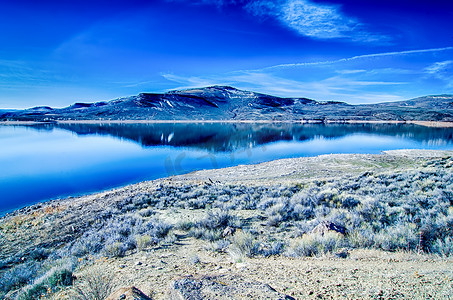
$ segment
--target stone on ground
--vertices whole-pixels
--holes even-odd
[[[187,276],[175,279],[171,282],[167,292],[167,300],[190,300],[213,299],[255,299],[286,300],[295,299],[277,291],[269,285],[260,282],[247,279],[239,275],[232,275],[227,274],[223,275],[217,275],[211,276],[207,275],[197,276]]]
[[[138,289],[132,286],[132,287],[125,288],[121,288],[117,290],[105,299],[106,300],[149,300],[153,299],[149,297],[142,292]]]

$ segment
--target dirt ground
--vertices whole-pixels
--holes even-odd
[[[440,259],[432,256],[403,252],[390,253],[376,250],[352,250],[348,258],[338,258],[331,255],[313,258],[291,258],[282,256],[267,258],[248,258],[238,263],[227,253],[217,253],[206,249],[209,243],[192,238],[182,238],[179,242],[166,248],[148,249],[123,258],[107,259],[87,267],[77,274],[83,275],[92,268],[100,266],[106,272],[113,273],[116,288],[134,286],[155,299],[166,299],[166,292],[170,283],[173,279],[188,275],[208,275],[225,274],[240,275],[246,280],[255,280],[269,285],[279,292],[300,299],[453,299],[453,260]],[[55,299],[71,299],[67,290],[55,295]],[[243,299],[249,299],[245,295]]]

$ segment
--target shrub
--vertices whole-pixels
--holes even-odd
[[[349,232],[348,237],[348,241],[350,246],[356,248],[369,248],[375,245],[375,234],[373,230],[368,226],[363,226],[365,227],[358,228]]]
[[[398,249],[415,250],[417,246],[419,238],[418,238],[416,233],[414,224],[407,224],[405,225],[399,224],[395,226],[388,227],[382,230],[374,236],[375,247],[380,248],[387,251],[394,251]]]
[[[276,203],[278,199],[275,198],[263,197],[258,204],[258,208],[263,211],[264,211],[270,207],[271,207],[276,204]]]
[[[228,226],[234,225],[233,223],[234,217],[227,211],[223,210],[219,210],[213,212],[209,211],[206,217],[197,224],[198,227],[202,227],[210,229],[220,229],[224,228]]]
[[[147,208],[145,209],[144,209],[140,211],[139,212],[140,216],[145,217],[149,217],[155,214],[154,210],[150,209],[151,208]]]
[[[240,221],[237,217],[233,216],[228,212],[224,210],[218,210],[213,212],[208,212],[206,217],[197,222],[193,224],[189,232],[189,236],[205,240],[214,241],[219,239],[222,237],[222,233],[225,228],[229,226],[232,227],[240,227]]]
[[[292,212],[293,219],[297,221],[300,220],[308,220],[313,218],[314,216],[314,211],[312,207],[303,206],[302,204],[296,204],[293,209],[293,214]]]
[[[74,265],[72,262],[64,261],[59,263],[37,279],[33,281],[33,283],[25,287],[19,294],[17,298],[19,300],[30,300],[39,299],[43,295],[54,292],[62,286],[68,286],[72,285],[73,281],[73,273]]]
[[[285,249],[285,243],[284,243],[280,241],[274,241],[269,244],[266,243],[262,244],[260,250],[259,248],[259,253],[265,257],[267,257],[282,254]]]
[[[215,241],[221,239],[222,235],[222,230],[220,229],[209,229],[202,227],[194,227],[189,231],[188,235],[196,238],[199,239],[211,241]]]
[[[100,252],[104,247],[102,235],[97,231],[93,230],[90,230],[77,240],[72,246],[70,251],[74,256],[78,257],[82,257],[89,254],[94,254]]]
[[[35,278],[41,264],[31,261],[33,262],[27,262],[13,267],[9,270],[2,274],[0,281],[0,291],[4,292],[5,294],[11,290],[19,289],[29,283]]]
[[[34,260],[42,261],[46,259],[50,254],[50,250],[42,248],[36,248],[38,249],[34,249],[30,252],[29,257],[30,258]]]
[[[443,240],[441,239],[437,239],[434,243],[432,249],[433,252],[443,257],[448,257],[453,256],[453,238],[449,237],[447,237]]]
[[[113,275],[107,271],[98,266],[94,266],[79,277],[75,282],[72,298],[78,300],[102,300],[111,294],[113,287]]]
[[[123,243],[119,242],[114,242],[113,244],[109,244],[105,246],[104,250],[106,255],[109,257],[122,257],[124,256],[126,251],[126,247],[124,247]]]
[[[341,206],[342,207],[348,209],[353,208],[360,204],[360,201],[353,196],[351,195],[340,195],[339,200],[340,198]]]
[[[317,255],[319,250],[318,248],[318,244],[316,238],[312,235],[310,235],[306,234],[301,237],[293,241],[290,247],[289,252],[290,250],[289,255],[292,256],[313,256]]]
[[[272,215],[267,218],[267,220],[266,225],[274,227],[278,227],[283,220],[283,217],[279,214],[275,214],[277,215]]]
[[[345,247],[347,244],[345,239],[343,235],[335,232],[330,231],[325,233],[324,234],[320,239],[320,250],[324,253],[328,253],[333,252],[340,248]]]
[[[256,241],[253,235],[247,232],[239,231],[232,238],[232,244],[230,249],[233,253],[238,254],[241,256],[251,257],[259,254],[260,242]]]
[[[167,235],[172,228],[172,226],[168,224],[158,220],[153,220],[148,222],[144,225],[148,228],[147,233],[155,237],[160,240],[161,239],[167,236]]]
[[[135,237],[135,240],[137,247],[138,250],[142,250],[153,243],[152,237],[148,235],[140,235]]]
[[[226,251],[231,243],[227,240],[226,239],[222,239],[214,242],[211,242],[207,249],[214,252],[226,252]]]
[[[180,230],[187,231],[189,231],[194,225],[194,223],[190,221],[182,221],[178,223],[177,224],[175,227]]]
[[[312,220],[314,221],[305,221],[295,222],[294,224],[296,228],[295,231],[295,235],[298,236],[302,236],[302,235],[310,232],[319,222]]]
[[[163,243],[168,245],[169,244],[175,244],[173,243],[177,242],[178,238],[175,233],[170,233],[162,240],[162,244]]]
[[[290,200],[293,205],[299,204],[306,207],[314,207],[318,204],[318,200],[315,195],[317,194],[317,189],[310,188],[301,191],[293,195]]]
[[[110,220],[101,224],[100,228],[92,228],[76,241],[71,248],[71,253],[79,258],[89,254],[93,255],[104,251],[109,257],[119,257],[124,255],[127,250],[133,250],[136,246],[136,236],[147,235],[151,237],[152,243],[157,244],[167,236],[172,226],[155,218],[145,219],[138,214],[127,214],[114,219]]]
[[[342,234],[334,232],[327,232],[322,235],[314,233],[309,234],[305,234],[301,237],[295,240],[290,247],[288,255],[293,256],[315,256],[319,254],[333,252],[342,247],[346,246],[346,241]]]

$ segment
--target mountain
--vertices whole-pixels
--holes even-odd
[[[161,94],[147,93],[142,93],[138,95],[114,100],[108,102],[86,103],[76,103],[68,107],[59,109],[43,106],[23,110],[0,112],[0,120],[31,121],[90,120],[277,120],[281,121],[312,120],[324,121],[363,120],[408,120],[431,121],[453,121],[453,95],[428,96],[405,101],[363,105],[352,105],[342,102],[327,101],[321,102],[305,98],[282,98],[254,92],[245,91],[226,86],[213,86],[204,88],[173,91]]]

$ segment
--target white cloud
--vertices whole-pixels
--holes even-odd
[[[354,18],[343,14],[339,5],[331,5],[315,3],[308,0],[282,0],[278,1],[252,0],[244,7],[251,13],[258,16],[273,16],[285,26],[304,36],[316,39],[334,39],[343,38],[355,41],[370,42],[387,42],[388,38],[386,36],[374,34],[367,31],[364,25]]]
[[[220,8],[230,5],[237,5],[241,6],[249,13],[257,17],[264,18],[273,18],[277,20],[284,26],[296,32],[301,35],[315,39],[345,39],[362,42],[371,42],[388,43],[389,39],[387,36],[372,33],[367,30],[366,26],[353,17],[346,16],[341,10],[341,5],[324,4],[316,3],[309,0],[275,0],[271,1],[267,0],[166,0],[169,2],[187,2],[193,5],[214,5]]]
[[[354,31],[354,28],[358,23],[341,15],[335,7],[323,5],[316,5],[307,1],[301,0],[289,1],[281,8],[280,20],[291,28],[303,35],[311,37],[323,39],[338,38],[343,38],[350,34]]]

